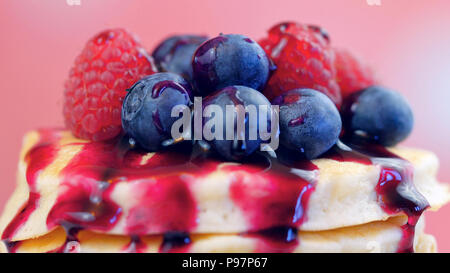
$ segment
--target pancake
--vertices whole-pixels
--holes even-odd
[[[437,209],[449,201],[449,188],[435,179],[439,161],[433,153],[417,149],[398,147],[387,150],[379,147],[352,147],[339,143],[319,159],[308,161],[265,155],[259,155],[244,163],[224,162],[204,151],[181,151],[180,147],[157,153],[148,153],[130,145],[125,138],[104,142],[92,142],[76,139],[67,131],[50,129],[30,132],[25,136],[19,162],[17,187],[7,204],[0,219],[0,232],[2,239],[9,244],[16,242],[41,242],[56,232],[73,228],[101,236],[112,236],[122,242],[127,238],[144,237],[158,238],[166,234],[189,234],[193,241],[188,251],[214,251],[214,242],[237,241],[247,246],[236,251],[256,251],[253,247],[254,238],[242,234],[265,234],[269,231],[291,229],[298,233],[300,244],[291,251],[360,251],[373,226],[383,225],[380,231],[398,234],[404,239],[385,236],[394,247],[383,244],[382,251],[412,250],[414,241],[425,249],[435,249],[434,241],[429,235],[414,232],[416,223],[425,209]],[[313,241],[330,232],[332,240],[322,245]],[[340,237],[340,230],[352,230],[357,235]],[[402,224],[390,229],[392,219],[402,219]],[[399,246],[400,241],[407,241],[407,247]],[[232,245],[217,248],[227,251]],[[355,246],[346,248],[344,241]],[[97,253],[96,247],[88,249]]]
[[[367,253],[388,252],[395,252],[399,243],[402,239],[402,228],[393,220],[370,223],[358,226],[316,232],[302,231],[298,232],[297,237],[288,242],[281,243],[277,240],[273,240],[269,237],[264,237],[254,234],[195,234],[190,237],[190,243],[185,246],[178,247],[164,241],[164,237],[160,235],[134,237],[119,235],[110,235],[97,233],[85,230],[79,232],[76,241],[67,240],[66,232],[60,227],[45,235],[37,238],[23,241],[10,245],[10,251],[30,253],[55,252],[65,251],[69,252],[104,253],[135,252],[144,253],[167,252],[216,253],[283,252],[306,253],[313,252],[317,253],[324,252],[363,252]],[[414,252],[436,252],[436,242],[434,237],[423,232],[423,221],[420,221],[417,227],[414,243]],[[3,252],[7,250],[6,245],[3,245]]]

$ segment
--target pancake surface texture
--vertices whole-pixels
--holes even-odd
[[[148,153],[131,146],[126,138],[105,142],[90,142],[74,138],[69,132],[60,130],[40,130],[30,132],[25,136],[19,162],[16,189],[8,202],[0,219],[0,233],[3,241],[0,252],[251,252],[435,252],[437,248],[433,237],[424,233],[424,222],[422,212],[426,209],[436,210],[450,200],[449,188],[436,180],[438,158],[429,151],[399,147],[381,150],[372,148],[365,150],[339,143],[321,158],[310,161],[296,161],[260,154],[243,164],[222,161],[196,149],[184,151],[169,150],[156,153]]]

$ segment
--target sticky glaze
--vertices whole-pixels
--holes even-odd
[[[155,233],[164,235],[159,252],[188,252],[191,244],[190,233],[197,225],[197,205],[189,186],[189,181],[216,170],[222,162],[214,156],[195,149],[177,148],[158,153],[146,159],[147,153],[131,146],[125,137],[106,142],[95,142],[84,144],[82,149],[61,172],[62,178],[61,190],[55,203],[48,216],[47,223],[49,229],[59,226],[69,226],[66,243],[54,252],[76,251],[77,234],[79,230],[107,231],[113,229],[122,216],[122,209],[110,198],[114,188],[120,182],[132,183],[136,204],[125,218],[126,230],[131,239],[129,245],[124,248],[123,252],[144,252],[147,248],[138,236]],[[232,181],[230,188],[231,199],[239,207],[248,223],[249,231],[241,235],[258,239],[257,252],[291,252],[301,243],[296,231],[307,218],[308,201],[314,190],[319,170],[312,162],[280,155],[276,158],[265,154],[257,154],[242,165],[226,165],[221,168],[229,174]],[[403,235],[398,247],[398,252],[412,252],[415,226],[421,214],[428,206],[427,200],[414,188],[412,165],[381,146],[356,144],[348,145],[339,142],[323,157],[335,160],[380,166],[380,177],[375,189],[381,207],[389,214],[405,213],[409,221],[402,227]],[[41,132],[41,139],[27,154],[25,158],[28,165],[27,178],[31,191],[28,202],[21,211],[11,222],[1,236],[7,244],[9,252],[15,252],[18,245],[9,241],[34,210],[39,200],[39,194],[33,192],[36,177],[54,158],[57,151],[58,137],[49,137]],[[256,188],[264,194],[253,196],[249,193]],[[259,179],[261,183],[251,183]]]

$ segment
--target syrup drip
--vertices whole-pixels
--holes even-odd
[[[165,89],[170,88],[178,91],[182,94],[187,96],[185,97],[189,97],[189,95],[185,88],[181,84],[171,81],[162,81],[157,83],[153,86],[152,93],[152,98],[157,98],[163,93]]]
[[[21,243],[21,241],[11,242],[8,240],[3,240],[4,243],[6,247],[8,253],[16,253],[18,248],[20,247]]]
[[[429,206],[429,204],[423,195],[418,192],[413,183],[413,166],[407,161],[391,152],[381,145],[369,144],[361,142],[355,142],[348,146],[339,141],[324,157],[344,162],[355,162],[370,165],[377,165],[381,167],[379,180],[375,189],[377,194],[380,205],[386,213],[393,215],[403,212],[408,218],[407,223],[402,226],[403,235],[396,252],[414,252],[413,246],[415,231],[415,227],[421,215]]]
[[[230,189],[230,194],[235,204],[239,206],[250,225],[250,231],[241,235],[259,239],[256,252],[292,252],[299,243],[297,236],[297,230],[307,218],[306,214],[309,198],[313,191],[317,180],[318,168],[310,161],[296,159],[280,148],[276,158],[265,154],[261,154],[250,157],[244,166],[237,166],[235,170],[235,180]],[[240,175],[239,170],[244,169],[248,172],[254,173],[251,178]],[[265,183],[252,183],[260,179],[264,179]],[[250,194],[255,191],[260,193],[257,197]],[[231,172],[234,167],[230,167]]]
[[[47,221],[49,228],[59,225],[61,221],[68,222],[82,227],[100,231],[107,231],[114,227],[122,213],[122,209],[111,199],[111,195],[118,182],[125,181],[144,180],[133,184],[136,194],[143,193],[149,194],[136,197],[138,204],[130,210],[126,220],[129,234],[143,235],[151,231],[147,227],[154,223],[157,232],[169,229],[188,231],[194,227],[196,214],[194,203],[192,196],[184,181],[179,180],[177,176],[166,177],[177,169],[178,164],[183,157],[170,152],[156,156],[143,165],[141,164],[144,153],[130,149],[128,142],[123,139],[108,142],[84,144],[83,149],[65,168],[62,173],[64,178],[62,184],[66,190],[61,192],[56,203],[50,212]],[[159,205],[162,199],[166,200],[164,206]],[[163,160],[158,161],[158,157],[163,157]]]
[[[147,248],[147,245],[141,240],[139,236],[133,235],[131,238],[130,243],[124,248],[124,252],[129,253],[145,253]]]
[[[252,158],[242,166],[231,166],[227,168],[230,172],[234,181],[230,188],[230,195],[235,204],[239,206],[250,225],[250,232],[281,226],[299,227],[306,219],[305,213],[310,195],[314,190],[314,185],[318,171],[317,167],[309,161],[294,165],[294,162],[288,162],[285,158],[283,164],[275,158],[269,156],[257,155]],[[256,191],[260,193],[256,196],[251,193]],[[246,173],[253,173],[251,177]]]
[[[190,237],[188,233],[180,232],[168,232],[164,234],[163,241],[162,245],[160,247],[159,252],[164,253],[179,253],[188,252],[191,241]]]
[[[258,239],[258,243],[255,252],[262,253],[275,253],[273,252],[282,253],[288,253],[293,252],[299,243],[298,236],[298,232],[297,228],[289,227],[275,227],[268,229],[264,230],[254,233],[248,233],[247,236]]]
[[[52,162],[56,155],[58,150],[57,145],[60,136],[57,132],[50,130],[39,130],[40,137],[37,144],[29,150],[24,159],[27,164],[26,178],[30,191],[28,201],[18,213],[11,221],[6,228],[5,228],[1,237],[2,240],[10,240],[28,219],[35,210],[38,205],[40,199],[40,195],[37,190],[36,180],[43,169],[44,169]]]
[[[82,149],[62,171],[61,191],[47,219],[49,229],[62,225],[68,227],[66,243],[58,251],[70,251],[77,242],[76,233],[82,229],[105,231],[111,230],[122,216],[122,210],[110,197],[115,187],[119,182],[133,183],[132,187],[135,205],[129,212],[125,221],[127,234],[132,238],[125,250],[140,252],[147,248],[138,236],[152,233],[165,234],[160,252],[187,252],[191,243],[189,234],[197,225],[197,205],[189,187],[190,181],[214,171],[222,161],[214,157],[213,153],[205,151],[196,146],[193,150],[177,145],[146,159],[147,153],[130,145],[126,136],[112,141],[74,144],[83,145]],[[319,170],[312,162],[284,154],[277,150],[277,157],[259,153],[252,156],[242,165],[222,165],[221,169],[232,176],[233,181],[230,187],[230,195],[235,204],[240,208],[250,228],[243,236],[259,238],[258,252],[290,252],[298,245],[297,230],[307,218],[306,212],[310,195],[314,190]],[[353,143],[349,146],[339,142],[322,157],[342,161],[381,166],[380,177],[376,189],[381,207],[389,214],[405,213],[409,220],[403,227],[403,237],[398,247],[399,252],[413,252],[413,244],[415,225],[428,204],[412,183],[412,165],[380,146]],[[9,251],[14,252],[20,243],[8,242],[36,208],[40,196],[34,189],[35,180],[40,171],[53,161],[56,154],[59,134],[42,133],[40,142],[28,152],[26,159],[28,164],[27,177],[31,192],[27,204],[2,233],[2,238],[7,244]],[[256,188],[261,194],[257,196],[250,195]]]
[[[62,223],[61,225],[64,229],[66,233],[66,239],[63,245],[59,247],[58,248],[48,252],[49,253],[78,253],[81,251],[80,247],[80,243],[77,237],[78,233],[83,229],[70,223]]]

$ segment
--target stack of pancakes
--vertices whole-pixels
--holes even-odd
[[[123,148],[127,143],[97,143],[74,138],[69,132],[60,130],[40,130],[28,133],[25,137],[19,163],[17,187],[7,204],[0,219],[0,233],[2,237],[0,252],[223,252],[400,252],[404,251],[433,252],[437,250],[434,237],[424,233],[424,216],[416,215],[416,219],[400,204],[397,209],[392,209],[380,193],[383,164],[376,160],[371,164],[355,161],[336,160],[332,157],[323,157],[296,167],[276,167],[279,163],[270,162],[265,165],[249,163],[222,162],[212,159],[193,160],[191,156],[173,152],[146,153],[139,149]],[[435,179],[439,161],[433,153],[422,150],[396,147],[388,150],[411,163],[414,169],[400,203],[404,204],[408,194],[412,194],[409,202],[421,210],[426,208],[436,210],[450,200],[450,190]],[[396,197],[398,193],[390,193],[389,198]]]

